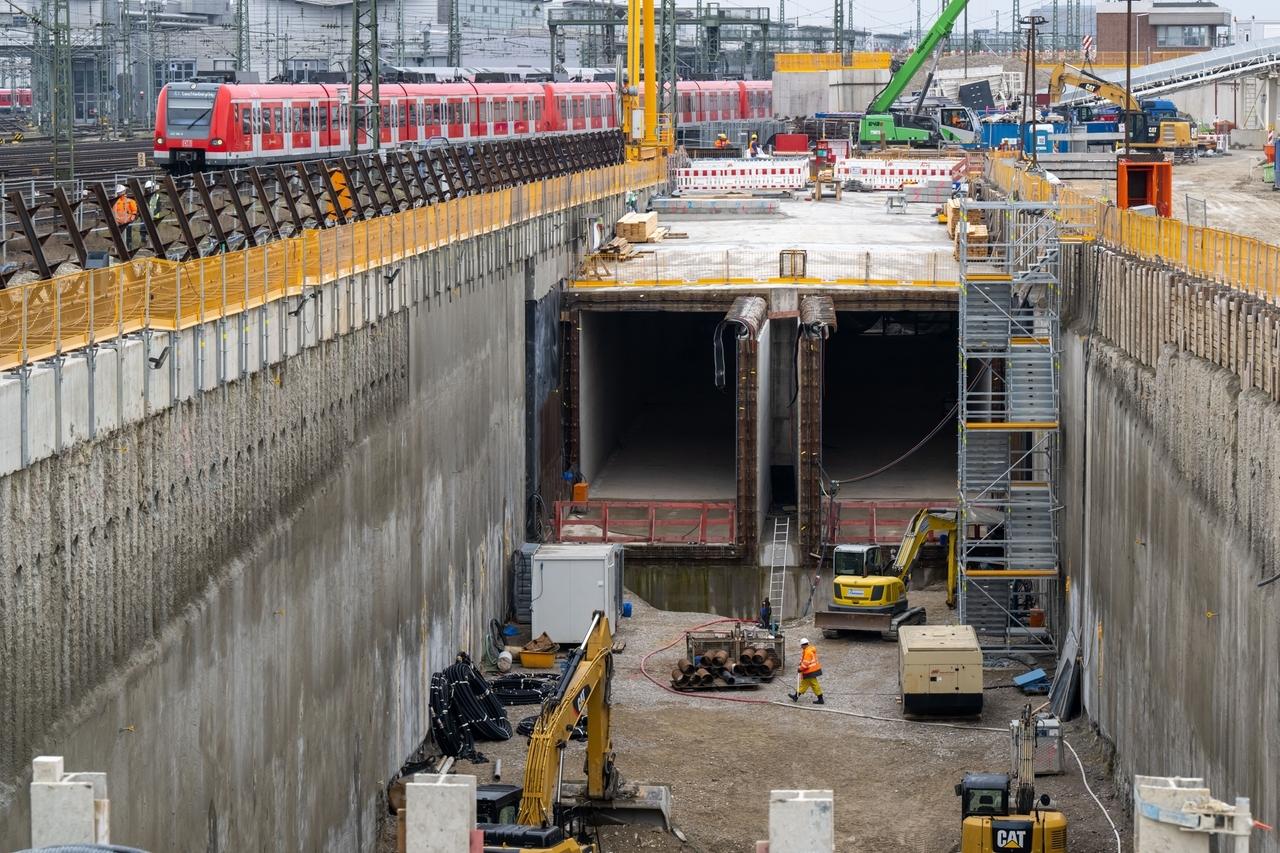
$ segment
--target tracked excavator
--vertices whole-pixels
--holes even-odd
[[[1050,798],[1046,795],[1036,798],[1034,765],[1036,722],[1030,704],[1024,707],[1021,717],[1011,725],[1014,749],[1013,773],[967,773],[954,790],[962,802],[962,831],[960,853],[1067,853],[1067,819],[1061,812],[1050,807]]]
[[[815,611],[815,626],[822,629],[824,637],[833,638],[844,632],[879,632],[885,639],[896,640],[899,626],[909,624],[923,624],[926,619],[925,607],[911,607],[907,595],[907,579],[923,547],[932,535],[947,535],[947,604],[954,607],[957,576],[956,530],[957,511],[945,508],[926,508],[918,511],[909,524],[891,562],[885,552],[879,544],[838,545],[833,552],[833,583],[832,598],[828,607]]]
[[[556,692],[543,703],[530,739],[518,811],[515,824],[482,823],[485,853],[602,853],[588,835],[586,828],[597,824],[644,823],[670,829],[671,792],[667,786],[626,783],[615,767],[610,728],[610,685],[613,668],[613,641],[608,620],[602,612],[597,611],[584,641],[570,653],[567,668]],[[584,783],[564,781],[564,766],[571,734],[585,715],[587,736]]]

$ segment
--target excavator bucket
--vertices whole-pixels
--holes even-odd
[[[624,784],[612,799],[591,799],[587,797],[586,784],[565,782],[561,790],[561,802],[578,805],[589,811],[593,816],[587,820],[597,825],[639,825],[660,827],[665,831],[671,831],[671,820],[670,816],[672,797],[670,788],[666,785]]]

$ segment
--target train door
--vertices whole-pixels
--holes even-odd
[[[403,101],[403,111],[400,141],[407,143],[416,143],[420,137],[419,130],[420,117],[421,113],[420,100],[410,98]]]
[[[424,141],[442,135],[443,115],[443,106],[439,100],[433,99],[427,99],[424,103]]]
[[[254,161],[263,157],[262,134],[262,105],[255,101],[251,106],[246,107],[250,114],[250,142],[249,149],[252,153]]]

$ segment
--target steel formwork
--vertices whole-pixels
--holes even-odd
[[[958,597],[960,621],[974,626],[986,650],[1055,652],[1059,605],[1058,508],[1057,484],[1059,463],[1060,246],[1066,226],[1055,201],[968,201],[963,202],[957,255],[961,267],[958,468],[960,520],[958,549],[959,583]],[[984,237],[975,226],[978,220],[988,229]]]

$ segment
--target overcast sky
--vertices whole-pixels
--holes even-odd
[[[915,0],[854,0],[855,12],[851,24],[856,28],[877,31],[903,31],[915,27]],[[1008,29],[1012,6],[1011,0],[971,0],[969,7],[969,25],[971,29],[991,28],[995,22],[995,14],[998,9],[1002,29]],[[789,20],[801,17],[801,23],[830,23],[833,6],[831,0],[786,0],[786,13]],[[1280,5],[1274,0],[1220,0],[1219,5],[1229,9],[1238,19],[1252,16],[1280,21]],[[767,6],[776,17],[776,0],[722,0],[723,5],[739,7]],[[940,9],[939,0],[923,0],[922,12],[925,28],[937,16]],[[1020,0],[1023,13],[1033,6],[1039,5],[1040,0]],[[681,0],[680,5],[693,5],[687,0]],[[1059,3],[1065,16],[1065,2]]]

